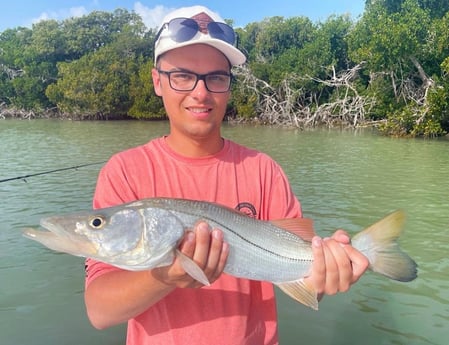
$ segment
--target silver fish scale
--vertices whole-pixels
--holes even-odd
[[[205,202],[186,200],[155,198],[145,202],[146,207],[159,207],[168,210],[180,220],[186,228],[192,228],[198,220],[203,219],[213,228],[218,228],[223,231],[225,240],[230,246],[230,252],[225,269],[225,272],[235,276],[244,278],[277,282],[293,281],[305,276],[310,269],[313,258],[310,244],[304,241],[294,234],[279,228],[268,222],[253,219],[232,209]]]

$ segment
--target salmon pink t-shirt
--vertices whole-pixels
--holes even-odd
[[[299,202],[293,193],[286,177],[280,166],[265,154],[245,147],[225,139],[223,149],[215,155],[199,158],[184,157],[171,150],[165,140],[165,136],[153,140],[146,144],[114,155],[100,172],[93,202],[94,208],[101,208],[150,197],[164,197],[183,198],[215,202],[237,209],[253,217],[264,220],[297,217],[302,216]],[[174,344],[234,344],[278,344],[276,304],[273,285],[267,282],[253,281],[224,274],[211,285],[196,289],[178,288],[138,316],[128,321],[127,345],[153,344],[169,345]],[[88,258],[86,262],[86,286],[99,275],[120,269]]]

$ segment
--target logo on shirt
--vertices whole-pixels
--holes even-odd
[[[242,202],[238,204],[235,209],[253,218],[256,218],[257,214],[256,209],[251,203],[246,202]]]

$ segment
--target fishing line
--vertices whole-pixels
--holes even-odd
[[[42,175],[63,171],[70,170],[75,170],[79,168],[84,167],[106,163],[103,161],[101,162],[97,162],[84,164],[68,167],[51,170],[37,173],[29,174],[21,176],[13,177],[11,178],[1,179],[0,182],[1,183],[9,181],[18,180],[22,180],[27,183],[26,178]]]

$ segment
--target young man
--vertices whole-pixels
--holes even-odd
[[[235,32],[217,15],[206,8],[196,6],[178,10],[169,14],[163,21],[155,42],[155,66],[152,75],[156,94],[162,97],[170,124],[170,131],[168,135],[113,156],[100,173],[94,198],[94,208],[100,208],[149,197],[175,197],[211,201],[239,209],[244,206],[253,212],[252,216],[265,220],[302,216],[300,205],[292,191],[281,168],[268,156],[225,139],[221,135],[221,126],[230,94],[231,66],[245,63],[245,57],[235,46]],[[139,272],[126,271],[88,259],[85,298],[88,316],[94,326],[102,329],[128,320],[127,344],[278,344],[276,304],[273,287],[270,283],[235,278],[222,273],[230,248],[224,240],[220,229],[210,229],[206,223],[200,221],[193,230],[186,234],[179,249],[195,261],[204,271],[212,285],[204,287],[185,273],[176,259],[170,266]],[[350,245],[348,236],[342,231],[337,231],[331,238],[323,240],[315,236],[313,240],[314,263],[306,284],[321,294],[332,294],[345,291],[363,274],[368,264],[366,258]]]

